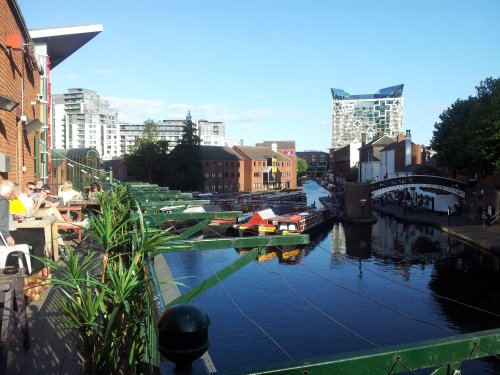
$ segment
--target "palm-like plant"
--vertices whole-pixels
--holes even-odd
[[[76,333],[75,338],[84,360],[85,373],[92,374],[112,373],[125,374],[134,374],[140,365],[156,365],[159,359],[156,348],[155,312],[148,290],[149,281],[145,268],[148,258],[154,256],[158,247],[166,244],[172,236],[166,230],[156,230],[149,232],[145,229],[141,214],[131,214],[125,188],[119,185],[109,193],[100,193],[101,212],[90,216],[89,221],[90,246],[94,248],[81,256],[70,251],[63,251],[62,262],[56,263],[47,259],[45,262],[58,276],[51,279],[51,283],[58,286],[62,296],[59,300],[60,309],[64,314],[64,322]]]

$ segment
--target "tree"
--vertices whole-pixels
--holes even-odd
[[[296,161],[297,177],[299,179],[307,174],[308,166],[308,164],[306,160],[299,157],[296,157]]]
[[[185,125],[182,137],[179,143],[171,152],[168,156],[168,167],[169,171],[168,180],[168,185],[172,188],[184,191],[194,191],[199,190],[203,187],[204,177],[202,165],[200,139],[196,133],[196,127],[191,118],[190,112],[188,112],[184,124]]]
[[[135,179],[164,186],[166,183],[168,142],[164,140],[158,140],[158,124],[152,120],[146,120],[145,127],[142,136],[136,139],[134,147],[131,154],[125,155],[125,162],[127,166],[127,173]]]
[[[449,169],[455,173],[461,171],[471,176],[484,177],[489,174],[500,172],[500,79],[487,78],[476,88],[477,96],[463,100],[459,99],[441,114],[439,123],[435,123],[431,147],[437,151],[437,164]]]

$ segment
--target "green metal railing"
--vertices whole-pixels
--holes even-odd
[[[402,372],[411,372],[421,369],[431,369],[433,375],[448,374],[459,374],[462,362],[485,357],[495,356],[500,353],[500,329],[482,331],[422,342],[341,354],[325,357],[300,360],[236,370],[229,374],[288,374],[307,375],[330,374],[341,375],[364,374],[394,374]],[[268,246],[303,245],[310,243],[308,235],[222,238],[197,240],[189,240],[189,236],[204,228],[215,217],[236,217],[237,211],[215,212],[154,214],[145,216],[146,227],[151,231],[168,220],[179,220],[196,219],[199,223],[186,234],[171,240],[168,246],[158,249],[159,252],[190,251],[237,248],[245,248],[249,251],[227,266],[192,288],[188,292],[169,302],[164,302],[157,279],[153,281],[151,288],[154,294],[157,307],[162,310],[177,304],[189,303],[264,253]],[[128,186],[133,196],[139,196],[141,192],[147,195],[147,190],[158,191],[155,187],[140,185]],[[142,212],[143,207],[149,209],[155,206],[142,206],[145,202],[136,200],[134,204],[136,209]],[[154,267],[151,259],[148,265],[148,272],[155,279]],[[170,193],[166,192],[165,197]]]

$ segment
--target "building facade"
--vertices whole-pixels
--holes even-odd
[[[204,192],[219,193],[232,193],[239,192],[241,186],[244,173],[244,167],[243,158],[240,156],[229,147],[215,146],[208,146],[202,145],[201,148],[203,172],[205,179],[203,189]]]
[[[308,166],[307,177],[316,178],[323,177],[330,168],[329,153],[320,151],[299,151],[301,152],[296,152],[296,156],[306,161]]]
[[[71,88],[66,94],[53,94],[53,111],[52,115],[53,133],[53,142],[54,148],[64,148],[68,149],[73,148],[94,148],[98,150],[103,160],[110,160],[121,155],[120,140],[120,127],[118,123],[118,113],[109,107],[109,102],[103,99],[94,91],[81,88]]]
[[[184,121],[186,120],[161,120],[157,122],[157,140],[168,141],[168,149],[169,151],[173,150],[178,143],[182,138],[185,126]],[[132,151],[137,139],[143,136],[146,125],[143,123],[120,123],[120,149],[121,155],[130,154]]]
[[[405,136],[400,135],[395,142],[392,143],[380,150],[380,179],[392,178],[401,176],[400,172],[404,170],[405,167],[418,165],[422,164],[422,154],[421,152],[422,146],[415,144],[411,141],[411,137],[410,130],[407,130]],[[403,174],[407,175],[408,171]]]
[[[195,123],[201,141],[201,145],[210,146],[226,146],[231,147],[234,145],[240,145],[242,141],[230,139],[226,139],[225,134],[225,126],[224,122],[216,122],[204,120],[198,120]],[[185,120],[161,120],[157,122],[158,128],[157,140],[163,140],[168,142],[168,150],[172,151],[182,138],[185,126]],[[137,138],[142,137],[145,129],[145,124],[131,123],[120,123],[120,151],[122,155],[131,153],[135,144]]]
[[[243,167],[240,172],[242,179],[240,183],[240,191],[249,192],[270,191],[286,189],[293,189],[297,188],[296,166],[296,157],[290,158],[271,148],[267,147],[235,146],[232,149],[243,158]]]
[[[366,136],[366,141],[369,142],[382,136],[386,135],[394,138],[403,132],[403,84],[381,89],[374,94],[351,95],[343,90],[332,88],[332,133],[331,148],[335,150],[341,148],[354,142],[361,142],[364,133]]]
[[[0,136],[0,178],[8,179],[24,187],[25,183],[34,180],[42,175],[41,167],[43,155],[40,148],[41,137],[40,132],[46,130],[46,120],[43,115],[46,105],[39,102],[41,82],[44,72],[35,53],[33,42],[16,1],[12,0],[6,0],[0,7]]]
[[[380,171],[381,165],[380,158],[381,150],[391,144],[396,142],[397,140],[388,136],[384,136],[363,145],[359,149],[359,172],[358,181],[363,183],[368,182],[372,183],[378,181],[383,178]]]
[[[330,181],[335,185],[341,186],[345,185],[346,179],[349,174],[351,168],[359,166],[359,148],[361,147],[361,143],[350,143],[350,144],[332,152],[331,157],[331,174]]]
[[[224,122],[216,122],[204,120],[197,120],[198,131],[198,135],[201,141],[201,145],[214,146],[226,146],[225,139],[225,126]]]

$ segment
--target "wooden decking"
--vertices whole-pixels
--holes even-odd
[[[15,330],[13,336],[9,338],[7,345],[7,374],[26,375],[49,375],[53,374],[68,375],[79,374],[83,372],[82,360],[72,336],[71,330],[67,329],[58,318],[62,316],[58,308],[57,301],[61,296],[57,288],[51,286],[42,292],[40,300],[29,303],[27,310],[31,339],[31,346],[26,351],[23,347],[23,335],[19,326]],[[174,280],[172,275],[163,257],[158,255],[155,259],[155,271],[160,282],[161,292],[166,303],[181,295],[175,283],[162,281]],[[204,369],[208,374],[217,372],[207,352],[206,353],[201,359]],[[64,241],[74,252],[85,247],[75,247],[74,241]],[[163,363],[162,370],[168,370],[173,368],[173,364]]]

